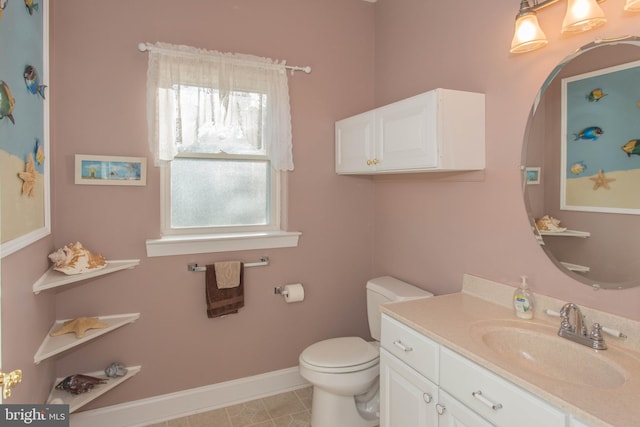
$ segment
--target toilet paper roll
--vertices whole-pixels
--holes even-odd
[[[284,294],[285,302],[290,303],[304,301],[304,289],[302,284],[291,284],[286,286],[285,284],[283,294]]]

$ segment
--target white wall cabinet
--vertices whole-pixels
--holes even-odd
[[[380,367],[381,401],[380,427],[488,427],[492,426],[547,427],[564,427],[567,422],[567,414],[515,385],[494,374],[462,356],[420,334],[417,331],[383,314],[382,326]]]
[[[335,126],[336,170],[337,174],[366,174],[447,171],[480,170],[485,168],[485,109],[484,94],[442,89],[436,89],[336,122]]]

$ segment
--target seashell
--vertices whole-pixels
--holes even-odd
[[[59,383],[55,387],[55,389],[68,391],[70,393],[75,395],[91,391],[95,385],[104,384],[108,381],[105,379],[99,378],[81,374],[75,374],[66,377]]]
[[[113,378],[117,377],[121,377],[127,374],[128,370],[121,364],[117,362],[114,362],[105,368],[105,373],[107,377]]]
[[[49,259],[54,263],[53,269],[68,275],[77,274],[106,267],[107,261],[102,255],[93,253],[84,247],[79,241],[73,244],[71,243],[48,255]]]

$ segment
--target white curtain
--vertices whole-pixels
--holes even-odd
[[[147,83],[147,116],[150,148],[157,166],[174,159],[179,152],[223,152],[231,154],[267,155],[275,170],[293,170],[290,108],[287,75],[284,62],[248,55],[225,53],[163,43],[156,43],[149,48]]]

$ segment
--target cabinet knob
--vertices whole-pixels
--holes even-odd
[[[373,159],[372,163],[375,165],[379,164],[381,162],[377,159]]]
[[[438,403],[437,405],[436,403],[436,410],[439,415],[443,415],[446,409],[446,407],[445,406]]]
[[[373,165],[373,161],[371,160],[367,160],[366,164],[369,166]]]
[[[423,400],[427,403],[431,403],[433,399],[433,396],[429,393],[425,393],[427,392],[423,393]]]

